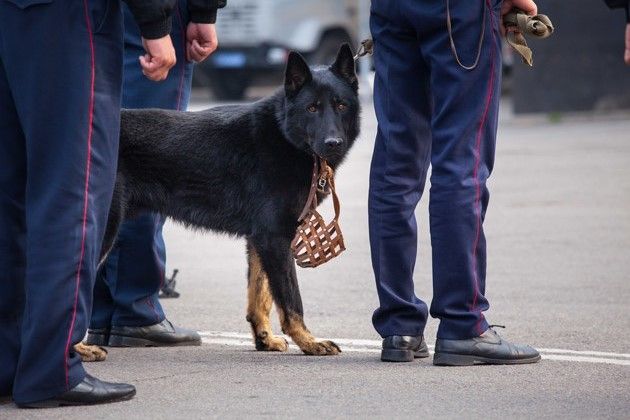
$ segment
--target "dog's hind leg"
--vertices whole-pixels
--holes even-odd
[[[341,352],[340,348],[332,341],[318,341],[309,331],[304,323],[302,302],[296,275],[295,264],[290,249],[290,240],[285,238],[273,238],[259,237],[252,240],[260,257],[263,268],[267,274],[270,289],[279,314],[283,332],[291,337],[304,353],[310,355],[335,355]]]
[[[288,342],[282,337],[277,337],[273,335],[269,316],[271,311],[273,300],[271,295],[267,276],[261,265],[260,259],[253,246],[248,242],[247,250],[248,254],[248,302],[246,319],[250,323],[255,343],[256,349],[260,351],[286,351],[288,348]]]

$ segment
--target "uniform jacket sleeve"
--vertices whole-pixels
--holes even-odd
[[[226,6],[227,0],[189,0],[187,1],[190,20],[195,23],[215,23],[217,18],[217,10]]]
[[[130,9],[140,29],[142,37],[146,39],[157,39],[168,35],[171,31],[172,24],[171,19],[171,14],[177,0],[124,0]]]

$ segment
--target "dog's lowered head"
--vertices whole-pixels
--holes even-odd
[[[310,68],[299,53],[293,52],[289,54],[286,70],[284,90],[285,98],[283,112],[278,115],[279,121],[287,139],[299,149],[327,160],[334,166],[340,163],[359,134],[359,119],[360,105],[358,95],[358,80],[356,75],[353,54],[349,45],[343,44],[340,49],[334,63],[329,66]]]

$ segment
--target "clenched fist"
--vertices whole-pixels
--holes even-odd
[[[189,23],[186,32],[187,60],[189,61],[200,62],[204,60],[213,52],[218,48],[218,41],[215,26],[214,24],[194,23]]]
[[[166,79],[169,71],[176,63],[176,54],[169,34],[159,39],[142,39],[142,41],[146,54],[139,57],[140,64],[144,75],[151,80],[156,81],[161,81]]]

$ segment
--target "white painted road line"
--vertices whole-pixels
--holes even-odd
[[[603,358],[599,357],[581,356],[572,356],[564,355],[548,354],[541,352],[542,356],[544,360],[554,360],[575,362],[588,363],[598,363],[618,365],[625,366],[630,366],[630,360],[624,359]]]
[[[583,363],[592,363],[609,364],[625,366],[630,366],[630,354],[624,353],[603,352],[597,351],[585,351],[564,349],[546,348],[538,348],[544,360],[550,360]],[[199,332],[202,337],[203,344],[228,346],[237,347],[249,347],[254,348],[253,342],[250,334],[235,332],[217,332],[208,331],[204,332]],[[343,352],[352,353],[379,353],[381,346],[381,340],[354,339],[338,338],[331,338],[331,340],[339,344]],[[290,344],[290,349],[299,350],[294,344]],[[433,349],[433,345],[429,345],[429,349]],[[283,336],[285,339],[290,340],[287,336]]]

